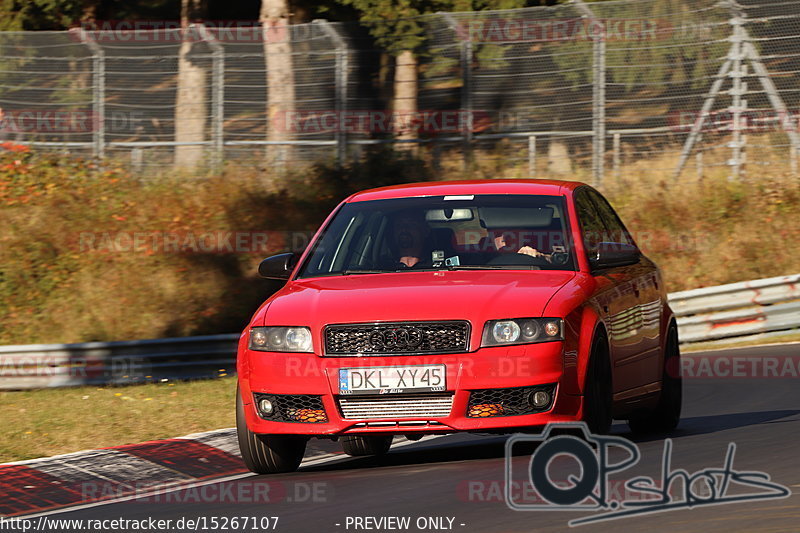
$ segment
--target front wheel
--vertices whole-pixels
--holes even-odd
[[[299,467],[304,455],[307,441],[306,437],[295,435],[266,435],[253,433],[246,425],[243,403],[240,392],[237,386],[236,411],[237,433],[238,441],[243,461],[249,470],[258,474],[293,472]]]
[[[672,325],[669,330],[665,347],[664,362],[662,370],[662,388],[657,406],[652,411],[635,416],[628,421],[628,425],[633,432],[638,433],[667,432],[674,430],[679,423],[682,406],[682,381],[680,365],[680,357],[677,327]]]
[[[606,434],[610,429],[612,421],[613,389],[612,384],[612,376],[608,344],[604,335],[598,335],[593,342],[584,391],[584,420],[593,434]]]
[[[391,435],[369,435],[365,436],[355,435],[348,435],[340,438],[344,452],[349,455],[354,456],[383,455],[389,451],[393,438]]]

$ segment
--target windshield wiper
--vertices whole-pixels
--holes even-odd
[[[454,271],[455,270],[492,270],[515,269],[515,270],[522,269],[539,269],[539,267],[534,265],[452,265],[443,267],[443,269]]]
[[[362,274],[376,274],[383,273],[396,272],[396,270],[392,270],[362,269],[346,269],[337,274],[341,275]]]

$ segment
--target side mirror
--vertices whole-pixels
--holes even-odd
[[[289,277],[295,265],[296,257],[294,253],[284,253],[265,258],[259,265],[258,272],[261,277],[270,279],[287,280]]]
[[[590,256],[589,262],[592,268],[598,270],[637,264],[640,260],[641,254],[638,248],[633,245],[624,243],[608,242],[600,242],[594,254]]]

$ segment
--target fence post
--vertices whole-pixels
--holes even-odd
[[[465,39],[462,43],[461,48],[461,64],[463,81],[461,98],[462,102],[462,114],[466,117],[466,121],[462,120],[462,133],[464,145],[463,149],[464,165],[465,169],[469,169],[472,165],[473,118],[471,96],[471,86],[472,82],[471,69],[473,54],[472,44],[469,39]]]
[[[605,111],[606,58],[606,51],[605,30],[592,32],[593,50],[593,73],[592,77],[593,91],[593,150],[592,165],[594,182],[594,186],[601,186],[604,174],[606,122]],[[573,0],[576,6],[590,22],[596,19],[595,15],[583,0]]]
[[[472,75],[471,70],[473,58],[473,49],[471,39],[468,34],[465,38],[462,29],[451,12],[437,12],[447,23],[456,38],[460,38],[459,55],[460,68],[462,73],[462,86],[460,95],[461,105],[460,120],[462,139],[462,151],[464,170],[469,169],[472,164],[473,118],[471,96]]]
[[[732,152],[730,164],[732,168],[732,179],[739,180],[741,172],[742,128],[741,119],[742,121],[743,101],[742,96],[745,90],[742,79],[745,75],[745,66],[742,61],[744,57],[742,44],[743,38],[741,26],[743,22],[740,18],[735,17],[729,22],[733,27],[733,33],[731,39],[733,43],[729,57],[733,65],[728,75],[732,78],[732,88],[730,92],[732,99],[730,110],[732,114],[732,140],[730,145]]]
[[[318,25],[322,30],[333,42],[336,49],[335,56],[335,100],[334,104],[337,117],[337,127],[334,134],[336,143],[336,159],[338,167],[347,163],[347,130],[342,126],[347,109],[347,105],[349,74],[349,54],[347,44],[341,35],[329,21],[322,19],[317,19],[312,22]]]
[[[348,50],[343,46],[337,50],[336,59],[336,108],[340,126],[336,131],[337,161],[339,166],[346,165],[348,156],[347,153],[347,132],[345,128],[341,127],[341,118],[347,111],[347,104],[348,64]]]
[[[618,181],[620,179],[621,151],[621,137],[619,133],[613,133],[613,171],[614,179]]]
[[[224,68],[225,55],[224,48],[203,23],[197,25],[201,36],[208,44],[212,51],[212,77],[211,100],[211,138],[213,149],[213,167],[217,168],[221,166],[224,160]]]
[[[536,136],[531,134],[528,138],[528,177],[532,179],[536,179]]]
[[[133,171],[137,173],[141,172],[143,165],[143,153],[142,149],[137,147],[132,149],[130,153],[130,157],[131,167]]]
[[[101,47],[89,35],[84,28],[79,28],[81,41],[85,43],[92,53],[93,73],[93,102],[92,106],[94,115],[93,119],[93,153],[94,157],[100,159],[104,158],[105,152],[105,54]]]
[[[698,179],[702,179],[704,174],[703,157],[703,151],[698,151],[695,156],[696,162],[696,170]]]

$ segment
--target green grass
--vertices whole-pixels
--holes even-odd
[[[213,380],[135,385],[118,387],[80,387],[74,388],[0,392],[0,415],[4,428],[0,435],[0,462],[15,461],[78,451],[174,437],[192,433],[235,426],[235,400],[236,378],[228,377]]]

